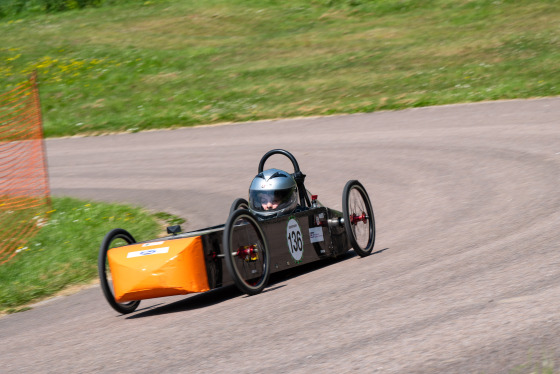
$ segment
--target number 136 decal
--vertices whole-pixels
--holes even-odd
[[[303,256],[303,239],[300,227],[297,221],[292,217],[287,224],[287,239],[288,247],[292,256],[296,262],[299,262]]]

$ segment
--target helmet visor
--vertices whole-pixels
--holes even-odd
[[[270,191],[256,190],[250,190],[249,200],[253,211],[260,212],[275,212],[293,206],[296,198],[295,188],[288,188],[286,189],[282,189]]]

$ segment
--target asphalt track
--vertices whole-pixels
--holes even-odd
[[[46,143],[53,194],[131,203],[178,214],[188,219],[187,230],[224,223],[233,199],[245,196],[262,154],[275,147],[292,151],[307,177],[307,186],[326,206],[341,209],[342,188],[348,179],[359,179],[369,192],[376,215],[378,233],[375,254],[363,259],[351,253],[341,260],[308,267],[276,279],[262,294],[247,298],[232,287],[196,295],[143,301],[136,313],[122,317],[109,308],[97,286],[0,319],[1,373],[83,373],[87,372],[154,373],[506,373],[528,363],[539,365],[546,358],[560,368],[560,98],[433,107],[391,112],[263,122],[83,138],[51,139]],[[279,155],[272,157],[269,166],[287,167]]]

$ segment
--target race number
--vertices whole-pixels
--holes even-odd
[[[300,227],[297,221],[293,218],[288,221],[287,226],[287,239],[288,247],[292,256],[296,262],[300,262],[303,255],[303,239]]]

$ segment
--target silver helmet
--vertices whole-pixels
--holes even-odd
[[[258,174],[253,180],[250,186],[249,193],[249,208],[251,212],[263,217],[270,217],[291,212],[297,207],[297,185],[292,175],[284,171],[276,169],[268,169]]]

